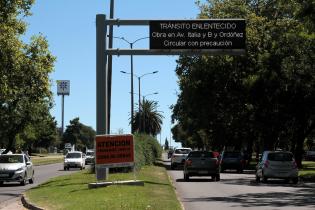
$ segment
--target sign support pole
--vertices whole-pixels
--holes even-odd
[[[61,133],[63,136],[64,130],[64,94],[62,94],[62,128]]]
[[[105,24],[106,16],[102,14],[98,14],[96,17],[96,134],[98,135],[107,134],[108,132],[108,86],[106,67],[107,65],[107,57],[104,52],[106,51],[106,40],[107,28]],[[108,169],[104,170],[95,166],[96,176],[97,180],[104,179],[106,180],[108,176]]]

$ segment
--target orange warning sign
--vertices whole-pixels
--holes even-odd
[[[96,164],[108,166],[106,167],[117,167],[132,166],[134,163],[134,148],[133,135],[97,135],[95,139],[95,148],[96,152],[95,155]]]

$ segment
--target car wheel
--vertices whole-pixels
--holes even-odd
[[[32,184],[34,183],[34,170],[31,178],[30,180],[29,178],[29,183]]]
[[[26,173],[22,181],[20,181],[20,185],[23,186],[25,186],[26,182]]]
[[[185,181],[189,181],[189,175],[188,174],[184,174],[184,179]]]
[[[216,174],[215,179],[215,181],[220,181],[220,174]]]
[[[68,170],[67,169],[67,167],[64,167],[64,171]]]
[[[263,182],[267,182],[268,180],[269,179],[265,176],[264,175],[263,173],[262,176],[262,180]]]
[[[259,175],[258,177],[256,173],[256,182],[259,183],[260,182],[260,178]]]
[[[239,169],[238,172],[239,173],[243,173],[243,169]]]
[[[174,170],[175,168],[175,164],[171,164],[171,169]]]
[[[298,183],[298,177],[296,177],[292,179],[293,183],[296,184]]]

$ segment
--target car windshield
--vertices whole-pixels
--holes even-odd
[[[81,153],[68,153],[66,156],[66,158],[81,158]]]
[[[175,152],[175,154],[187,154],[192,150],[188,149],[176,149]]]
[[[87,154],[85,155],[90,156],[94,156],[94,152],[87,152]]]
[[[212,152],[200,151],[196,152],[190,152],[188,156],[189,157],[201,157],[208,158],[212,158],[214,157]]]
[[[0,158],[0,163],[23,163],[23,156],[21,155],[1,155]]]
[[[226,158],[238,158],[242,155],[239,153],[235,153],[237,152],[229,153],[231,152],[227,153],[224,153],[223,157]]]
[[[292,161],[293,159],[293,155],[290,153],[272,153],[268,154],[268,160],[273,161]]]

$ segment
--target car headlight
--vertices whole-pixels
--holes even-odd
[[[18,174],[24,172],[24,168],[22,167],[20,168],[19,168],[14,172]]]

